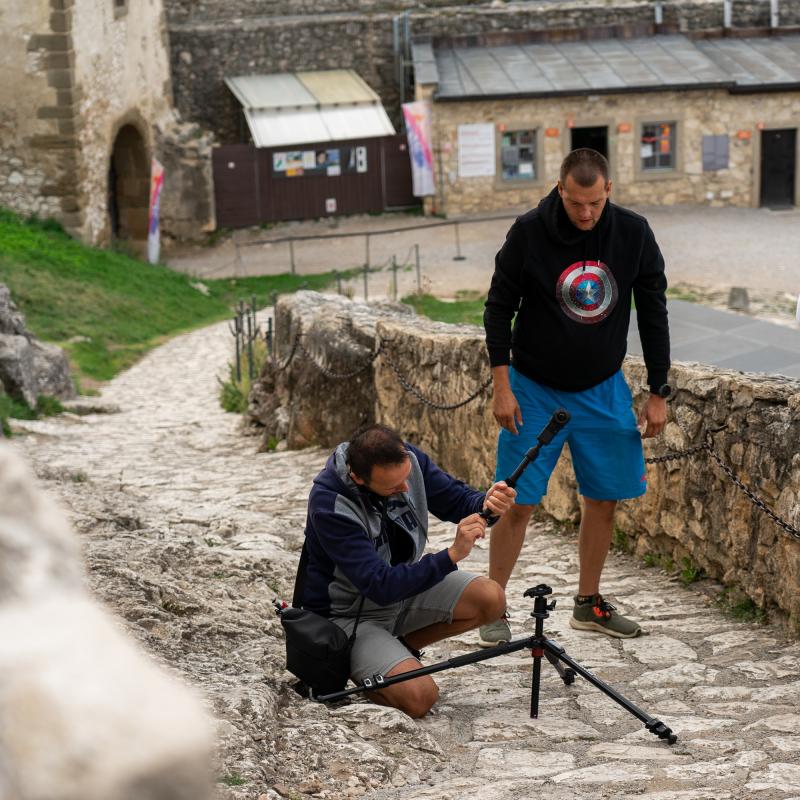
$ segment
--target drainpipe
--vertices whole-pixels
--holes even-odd
[[[723,0],[723,26],[726,30],[732,28],[732,0]]]
[[[780,24],[779,5],[779,0],[770,0],[770,27],[774,29],[778,28]]]

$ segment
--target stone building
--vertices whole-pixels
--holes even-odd
[[[161,0],[141,3],[124,0],[6,0],[0,6],[0,205],[22,213],[57,218],[68,230],[89,243],[107,243],[113,236],[136,241],[146,239],[151,157],[157,157],[165,166],[165,187],[162,199],[162,230],[177,237],[195,234],[204,226],[213,226],[209,136],[194,125],[181,125],[172,106],[172,91],[166,27]]]
[[[399,102],[412,96],[410,40],[419,36],[477,35],[500,31],[586,29],[602,26],[659,23],[669,29],[684,31],[775,26],[784,27],[800,25],[800,3],[794,0],[424,0],[220,0],[163,0],[167,17],[176,105],[185,119],[199,122],[225,144],[238,142],[240,133],[238,105],[224,83],[226,77],[317,70],[352,69],[378,93],[396,127],[400,127]]]
[[[622,39],[615,29],[433,38],[414,42],[414,61],[417,98],[431,101],[436,196],[428,206],[449,216],[513,207],[528,208],[553,187],[562,158],[575,147],[594,147],[609,157],[614,183],[614,198],[622,204],[696,204],[789,207],[800,203],[800,182],[797,175],[800,116],[800,34],[724,36],[653,35],[653,31]]]

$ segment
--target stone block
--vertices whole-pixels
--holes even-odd
[[[197,698],[187,688],[163,672],[122,633],[122,626],[88,596],[78,543],[63,514],[42,492],[12,446],[0,442],[0,638],[0,718],[6,721],[0,741],[3,796],[17,800],[195,800],[206,800],[211,794],[208,772],[211,744],[208,721]]]

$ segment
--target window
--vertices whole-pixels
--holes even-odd
[[[703,170],[704,172],[721,170],[729,168],[729,139],[728,135],[704,135],[702,141],[702,152]]]
[[[536,130],[518,130],[502,132],[501,145],[501,174],[503,180],[512,181],[531,181],[536,179]]]
[[[643,123],[641,131],[640,153],[641,161],[641,167],[642,171],[674,170],[676,165],[675,156],[675,132],[676,124],[672,122],[656,122],[654,123]]]

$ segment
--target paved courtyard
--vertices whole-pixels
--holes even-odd
[[[84,549],[90,587],[150,654],[200,690],[217,721],[219,797],[241,800],[317,798],[528,800],[543,794],[555,800],[800,800],[800,644],[776,628],[733,621],[722,614],[706,593],[684,587],[674,576],[613,553],[605,572],[605,592],[625,611],[641,621],[649,636],[623,642],[572,631],[566,623],[577,578],[576,537],[546,524],[534,524],[508,590],[516,635],[531,631],[525,588],[546,581],[559,602],[545,629],[580,662],[654,716],[666,722],[680,737],[673,747],[657,740],[637,721],[580,678],[568,688],[545,663],[539,720],[529,718],[530,657],[522,652],[438,675],[443,694],[433,713],[419,723],[359,700],[329,708],[300,700],[283,669],[282,636],[270,606],[274,596],[289,597],[303,528],[308,487],[327,455],[319,450],[256,454],[257,439],[242,434],[236,418],[219,409],[217,375],[224,374],[232,345],[225,324],[179,336],[108,384],[101,400],[119,407],[118,413],[70,416],[20,423],[14,443],[33,464],[46,487],[66,505]],[[477,649],[474,632],[429,649],[424,663]],[[450,543],[454,527],[438,523],[431,531],[431,549]],[[482,545],[464,566],[485,572],[488,550]]]

